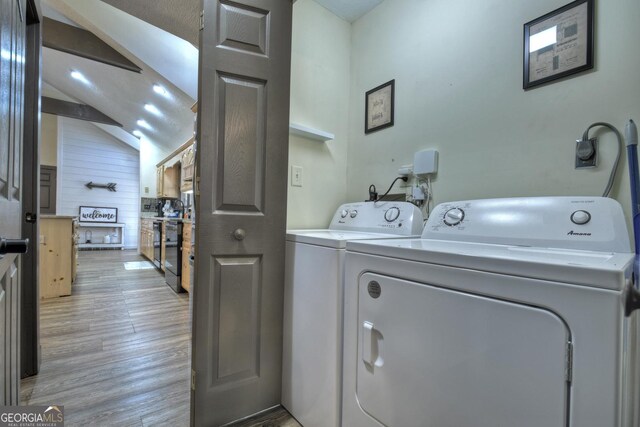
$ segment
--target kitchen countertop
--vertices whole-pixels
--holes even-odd
[[[195,222],[191,219],[187,219],[175,217],[156,217],[158,216],[151,217],[147,216],[143,216],[140,218],[144,220],[165,221],[179,221],[185,223],[192,223]]]
[[[43,219],[77,219],[78,217],[79,216],[67,215],[57,215],[43,214],[45,215],[40,215],[40,218]]]

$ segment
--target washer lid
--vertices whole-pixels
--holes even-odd
[[[310,244],[340,249],[345,249],[347,240],[387,239],[397,239],[404,236],[392,234],[375,233],[355,231],[319,229],[314,230],[287,230],[287,241]]]
[[[346,247],[347,251],[461,268],[568,283],[607,289],[622,290],[626,279],[630,274],[634,256],[632,253],[619,253],[531,247],[420,239],[389,239],[385,240],[373,240],[348,242]]]

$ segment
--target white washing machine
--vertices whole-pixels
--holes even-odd
[[[334,427],[340,425],[342,349],[342,323],[344,260],[346,241],[353,240],[410,237],[420,236],[423,226],[423,216],[418,208],[407,202],[362,202],[342,205],[337,210],[327,230],[291,230],[287,231],[284,315],[283,377],[282,403],[299,422],[306,427]]]
[[[633,257],[621,205],[612,199],[576,197],[479,200],[437,205],[426,225],[421,239],[348,242],[346,255],[342,426],[356,427],[375,426],[412,427],[635,427],[639,426],[638,316],[624,317],[623,302],[631,274]]]

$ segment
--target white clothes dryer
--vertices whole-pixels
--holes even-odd
[[[362,202],[341,205],[335,213],[328,229],[314,230],[291,230],[287,231],[285,278],[283,370],[282,404],[304,427],[334,427],[340,425],[342,346],[343,285],[345,247],[347,241],[356,240],[410,237],[419,237],[423,227],[423,216],[418,208],[407,202]]]
[[[428,220],[421,239],[348,242],[346,255],[342,426],[354,427],[639,427],[638,316],[624,317],[623,299],[630,282],[633,260],[625,220],[620,205],[612,199],[583,197],[548,197],[482,200],[446,203],[437,206]]]

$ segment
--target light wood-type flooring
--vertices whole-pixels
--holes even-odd
[[[39,375],[22,380],[22,405],[64,405],[66,426],[189,426],[190,332],[189,294],[175,294],[166,284],[162,275],[154,269],[138,270],[125,270],[123,262],[144,260],[134,251],[82,251],[79,255],[78,278],[72,289],[72,296],[42,300],[40,308],[40,327],[42,354],[41,369]],[[300,426],[281,408],[237,424],[239,426]]]

